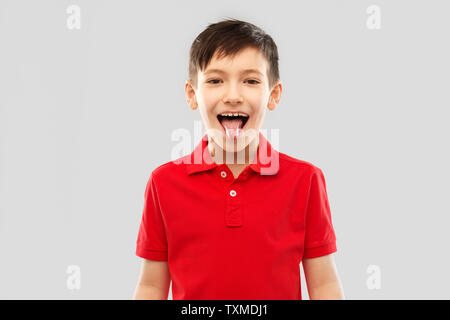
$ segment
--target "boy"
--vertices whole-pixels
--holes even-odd
[[[137,241],[136,254],[143,259],[139,281],[133,299],[167,299],[171,279],[173,299],[241,299],[302,299],[298,264],[303,263],[310,299],[344,299],[342,290],[332,255],[336,250],[336,239],[332,224],[324,177],[321,169],[307,162],[293,158],[275,150],[260,132],[266,109],[273,110],[280,100],[282,88],[279,78],[277,46],[269,35],[253,24],[233,19],[229,19],[208,26],[193,42],[190,52],[189,78],[185,86],[187,102],[193,110],[198,108],[207,132],[191,154],[160,166],[151,173],[145,193],[145,203]]]

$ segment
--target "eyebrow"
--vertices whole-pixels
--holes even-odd
[[[255,69],[245,69],[241,71],[241,74],[254,73],[260,74],[262,77],[263,75],[259,70]],[[226,72],[220,69],[210,69],[206,71],[205,74],[213,73],[214,72],[224,74],[226,74]]]

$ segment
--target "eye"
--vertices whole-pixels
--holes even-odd
[[[212,80],[208,80],[207,83],[216,84],[222,80],[216,79],[210,79]],[[247,82],[249,82],[251,84],[259,84],[260,82],[256,80],[250,79],[248,79]]]

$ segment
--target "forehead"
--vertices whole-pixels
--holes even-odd
[[[233,56],[224,56],[219,59],[216,51],[211,60],[206,68],[202,73],[206,75],[212,73],[231,73],[229,74],[238,73],[259,73],[264,76],[266,73],[268,67],[268,63],[266,59],[263,55],[258,49],[249,47],[251,48],[246,48],[240,51]]]

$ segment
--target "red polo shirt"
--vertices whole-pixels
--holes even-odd
[[[174,300],[223,299],[245,299],[301,300],[300,270],[299,265],[302,259],[323,256],[337,251],[335,233],[333,229],[324,176],[321,169],[305,161],[293,158],[274,149],[260,132],[259,137],[260,141],[255,160],[235,179],[227,165],[213,162],[207,148],[208,141],[206,133],[192,153],[158,167],[150,174],[145,193],[145,202],[137,242],[136,255],[149,260],[168,261],[172,282],[172,296]]]

